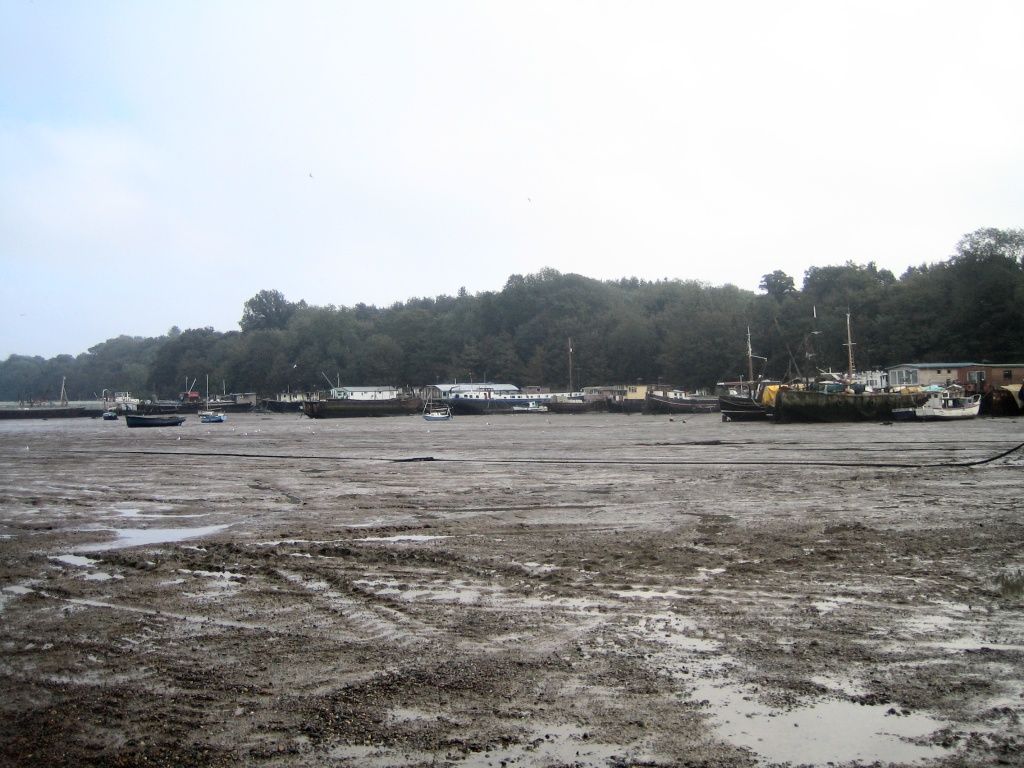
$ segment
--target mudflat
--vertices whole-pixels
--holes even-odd
[[[881,765],[978,766],[1024,764],[1024,493],[1024,419],[981,419],[955,424],[724,425],[717,416],[517,415],[428,423],[417,417],[315,421],[292,415],[231,414],[227,422],[141,430],[90,418],[0,424],[0,764],[23,766],[634,766]]]

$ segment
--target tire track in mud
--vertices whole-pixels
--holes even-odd
[[[350,592],[343,592],[333,587],[327,578],[313,579],[302,573],[278,568],[274,572],[281,578],[321,603],[333,621],[343,624],[359,640],[367,643],[381,641],[408,649],[429,644],[442,636],[436,627],[430,626],[410,616],[383,604],[371,605],[353,584]]]

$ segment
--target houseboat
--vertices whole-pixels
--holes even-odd
[[[419,396],[403,388],[388,386],[338,386],[331,389],[326,397],[320,397],[304,400],[302,404],[305,415],[310,418],[372,417],[417,414],[423,410],[423,400]]]

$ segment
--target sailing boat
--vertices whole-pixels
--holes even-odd
[[[210,400],[209,393],[209,378],[207,374],[206,381],[206,399],[207,409],[199,412],[199,415],[201,423],[222,423],[226,421],[226,413],[222,410],[214,410],[209,407]]]
[[[906,393],[877,391],[867,384],[863,374],[858,374],[855,367],[850,315],[846,314],[846,326],[847,370],[845,375],[831,372],[822,372],[817,383],[808,389],[788,388],[778,391],[773,416],[775,420],[783,422],[812,422],[889,421],[907,409],[915,409],[923,405],[928,397],[927,393]]]
[[[718,399],[722,422],[763,420],[769,418],[770,410],[764,398],[766,388],[779,383],[759,378],[754,380],[753,363],[754,358],[764,361],[763,357],[753,355],[752,350],[750,329],[747,327],[747,379],[736,382],[719,382],[717,386],[719,391]]]
[[[425,421],[447,421],[452,419],[453,415],[450,405],[439,403],[433,403],[429,397],[428,397],[424,405],[422,415]]]

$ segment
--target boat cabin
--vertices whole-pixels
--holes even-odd
[[[346,387],[335,387],[330,390],[330,399],[375,401],[376,400],[390,400],[398,398],[403,392],[400,388],[392,386],[348,386]]]

